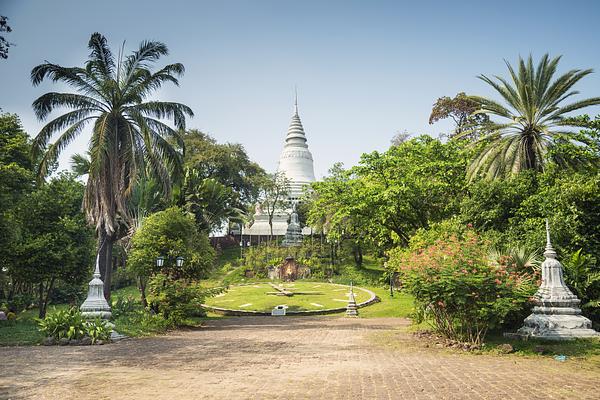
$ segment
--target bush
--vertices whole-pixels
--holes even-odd
[[[85,335],[85,320],[76,308],[73,307],[68,309],[58,311],[48,315],[43,319],[38,319],[38,329],[47,337],[52,337],[56,339],[60,339],[64,338],[71,339],[82,339]]]
[[[425,319],[432,324],[435,331],[451,339],[481,344],[487,331],[502,325],[511,313],[519,312],[527,303],[536,290],[535,279],[532,274],[518,273],[512,265],[502,265],[490,261],[488,255],[488,247],[473,231],[464,233],[464,239],[458,239],[454,236],[437,242],[420,250],[406,251],[391,251],[390,265],[400,271],[404,286],[414,298],[417,312],[417,321]]]
[[[112,300],[111,310],[113,318],[118,318],[122,316],[127,315],[131,313],[137,309],[138,303],[133,296],[118,296]]]
[[[70,340],[73,339],[77,340],[87,336],[91,338],[94,344],[97,340],[110,340],[111,329],[104,320],[98,319],[90,321],[86,321],[75,307],[58,311],[48,315],[43,319],[37,319],[38,326],[38,330],[47,337],[51,337],[58,340],[65,338]]]
[[[180,280],[173,280],[163,274],[156,274],[149,282],[149,292],[148,301],[151,308],[156,313],[160,315],[168,322],[170,326],[176,326],[183,325],[186,319],[192,316],[204,316],[205,312],[201,306],[205,296],[205,292],[197,283]]]

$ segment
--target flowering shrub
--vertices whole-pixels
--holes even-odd
[[[395,250],[390,255],[389,264],[400,271],[404,287],[415,299],[418,320],[426,319],[438,333],[452,339],[481,344],[488,329],[500,326],[510,313],[521,310],[535,290],[534,277],[528,274],[516,271],[513,265],[504,265],[490,261],[488,255],[488,247],[473,231],[467,231],[460,240],[454,236],[438,241],[419,250],[407,251]]]

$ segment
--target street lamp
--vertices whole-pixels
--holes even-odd
[[[156,265],[158,268],[162,268],[164,266],[165,258],[164,256],[158,256],[156,260]]]
[[[181,268],[183,264],[184,260],[185,259],[181,256],[177,256],[176,259],[176,266],[179,268]]]
[[[156,265],[158,268],[162,268],[165,264],[166,259],[168,258],[164,256],[158,256],[156,260]],[[183,256],[177,256],[175,259],[175,263],[176,267],[180,268],[182,267],[185,260]]]

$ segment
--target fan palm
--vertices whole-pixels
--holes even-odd
[[[202,179],[197,170],[187,169],[183,185],[184,205],[185,209],[194,217],[199,230],[212,233],[220,229],[226,221],[241,222],[246,214],[239,208],[235,206],[238,202],[236,193],[230,188],[211,178],[206,179]]]
[[[98,33],[93,33],[88,45],[91,52],[84,67],[65,67],[47,62],[32,69],[31,76],[34,87],[47,78],[55,82],[63,82],[74,88],[76,92],[66,93],[49,92],[34,100],[33,107],[39,120],[45,120],[56,108],[66,108],[71,110],[47,123],[33,141],[34,156],[41,155],[38,172],[40,177],[47,175],[49,167],[63,150],[90,124],[92,129],[89,145],[89,173],[83,205],[88,219],[97,229],[101,255],[101,270],[105,283],[105,296],[110,297],[110,279],[112,246],[122,228],[126,228],[129,220],[126,203],[133,191],[138,175],[150,169],[168,194],[171,186],[171,172],[181,167],[181,154],[171,143],[184,147],[179,132],[184,129],[186,117],[194,115],[190,108],[182,104],[171,102],[147,101],[148,97],[168,81],[178,86],[177,78],[184,73],[184,65],[177,63],[168,65],[154,72],[150,70],[150,65],[169,52],[165,44],[146,40],[131,55],[124,57],[120,54],[116,61],[108,46],[106,38]],[[48,144],[55,132],[60,134],[54,143]],[[163,123],[164,119],[172,120],[176,128]]]
[[[487,98],[475,96],[470,96],[481,108],[475,112],[501,118],[498,122],[492,121],[486,124],[487,133],[476,143],[483,144],[469,167],[469,179],[482,175],[492,179],[518,173],[524,170],[542,170],[548,158],[548,150],[560,140],[573,143],[578,140],[570,128],[578,126],[577,122],[567,117],[569,113],[590,106],[600,104],[600,97],[581,100],[565,105],[564,101],[580,92],[573,90],[574,85],[586,76],[592,73],[591,69],[582,70],[574,69],[554,79],[560,57],[551,59],[546,53],[535,68],[531,55],[526,62],[520,57],[517,71],[506,61],[512,82],[498,76],[493,79],[481,74],[479,78],[494,88],[506,102],[506,106]],[[564,165],[567,161],[557,157],[554,161]]]

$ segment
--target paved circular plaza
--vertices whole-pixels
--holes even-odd
[[[465,354],[427,346],[404,331],[409,321],[402,319],[352,319],[336,317],[236,317],[208,322],[204,328],[174,332],[164,336],[129,340],[110,345],[86,347],[0,347],[0,399],[204,399],[530,399],[598,399],[597,384],[600,373],[546,358],[529,358],[513,355],[493,356]]]

